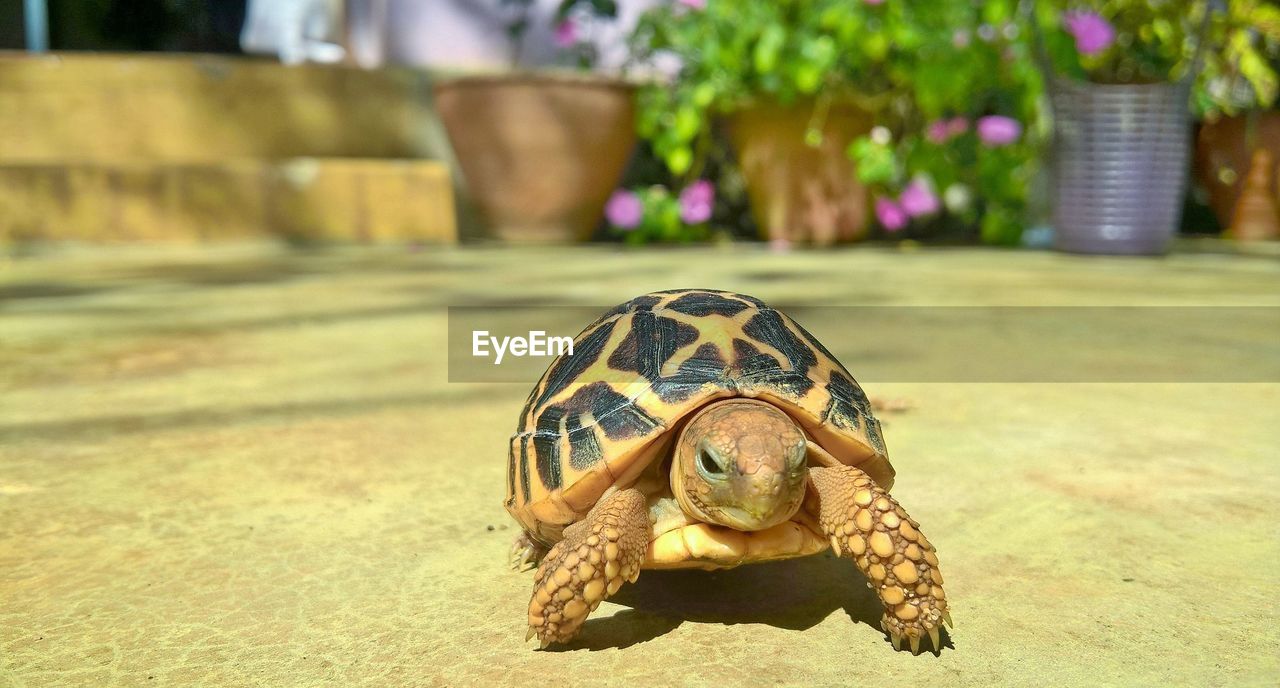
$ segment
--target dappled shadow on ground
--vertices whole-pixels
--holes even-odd
[[[247,258],[236,260],[192,260],[125,266],[112,271],[112,278],[123,281],[168,282],[199,286],[269,284],[302,278],[341,275],[461,272],[472,272],[485,269],[483,264],[460,263],[452,259],[452,254],[435,252],[379,252],[363,255],[352,255],[336,247],[309,249],[296,249],[267,258]]]
[[[0,436],[12,441],[82,440],[151,432],[303,420],[314,420],[329,417],[344,417],[398,408],[436,408],[489,398],[494,393],[489,389],[477,387],[451,392],[430,391],[349,398],[324,399],[286,403],[220,407],[202,407],[162,413],[151,411],[117,414],[80,419],[70,418],[47,421],[0,423]]]
[[[104,267],[95,263],[97,279],[90,283],[83,282],[80,274],[68,280],[46,279],[14,282],[0,285],[0,302],[30,299],[58,299],[84,296],[141,286],[153,287],[157,284],[165,284],[204,287],[263,285],[281,283],[307,278],[346,277],[363,274],[438,273],[471,272],[486,269],[483,264],[458,263],[448,253],[381,253],[353,256],[335,248],[307,250],[299,249],[265,258],[218,259],[214,256],[204,260],[177,259],[143,264],[112,265],[107,259]]]
[[[271,284],[325,272],[322,266],[312,264],[304,259],[283,258],[272,260],[247,260],[223,263],[207,262],[180,262],[153,264],[123,268],[116,271],[116,277],[124,281],[173,282],[196,286],[212,286],[250,284]]]
[[[630,608],[607,618],[588,619],[579,637],[567,645],[548,648],[564,650],[623,648],[660,637],[686,622],[725,624],[764,624],[797,632],[812,628],[840,609],[854,622],[865,624],[879,632],[883,606],[851,561],[824,554],[711,572],[693,570],[643,571],[636,584],[624,585],[610,601]],[[952,647],[944,630],[943,647]]]
[[[46,281],[27,281],[0,285],[0,306],[9,301],[14,301],[32,299],[52,299],[84,296],[112,290],[112,286],[104,285],[98,285],[90,286],[66,282]]]

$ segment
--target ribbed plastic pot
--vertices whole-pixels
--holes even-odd
[[[1120,85],[1067,82],[1055,79],[1050,89],[1055,113],[1054,188],[1054,218],[1056,248],[1069,252],[1103,254],[1160,254],[1166,252],[1179,224],[1188,170],[1190,130],[1185,83]]]

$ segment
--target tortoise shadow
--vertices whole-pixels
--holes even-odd
[[[820,623],[836,610],[843,610],[853,622],[865,624],[879,632],[883,606],[852,562],[826,552],[813,556],[744,566],[721,571],[679,570],[643,571],[636,583],[623,586],[609,601],[629,608],[606,618],[589,619],[578,637],[566,645],[548,649],[560,651],[624,648],[665,635],[685,622],[730,624],[757,623],[795,631],[804,631]],[[943,647],[954,647],[943,629]]]

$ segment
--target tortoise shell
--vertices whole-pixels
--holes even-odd
[[[843,463],[859,467],[887,491],[892,485],[894,472],[868,398],[848,371],[810,333],[786,315],[750,296],[722,291],[697,289],[657,292],[637,297],[610,310],[575,337],[572,353],[555,359],[529,395],[510,443],[505,507],[528,532],[547,542],[557,541],[563,527],[582,518],[611,485],[629,486],[652,461],[664,454],[684,418],[710,402],[729,397],[753,397],[772,403],[792,417],[812,439]]]

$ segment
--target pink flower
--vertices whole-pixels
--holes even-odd
[[[619,189],[612,194],[605,207],[605,215],[610,224],[620,229],[632,229],[639,225],[643,217],[643,207],[639,196],[632,192]]]
[[[554,36],[554,40],[556,45],[561,48],[567,48],[573,46],[577,41],[577,27],[573,20],[566,18],[558,23],[555,27]]]
[[[929,124],[926,131],[926,138],[931,142],[935,144],[941,144],[945,142],[950,138],[949,133],[948,120],[937,119]]]
[[[1022,127],[1018,121],[1008,117],[996,115],[981,117],[977,122],[977,133],[983,144],[989,147],[996,147],[1016,142],[1021,137]]]
[[[864,3],[870,5],[879,5],[883,4],[884,0],[864,0]]]
[[[679,197],[680,217],[687,224],[691,225],[704,223],[710,219],[714,205],[715,193],[713,184],[706,180],[697,180],[682,190]]]
[[[939,210],[940,204],[937,195],[924,183],[917,181],[913,181],[903,190],[899,197],[898,202],[903,212],[910,217],[919,217],[934,214]]]
[[[928,125],[926,132],[926,138],[933,143],[942,144],[954,137],[968,132],[969,123],[964,117],[954,117],[952,118],[935,120]]]
[[[956,30],[953,34],[952,39],[952,43],[955,48],[961,49],[967,47],[970,43],[970,35],[968,31],[962,30]]]
[[[1106,19],[1094,12],[1083,11],[1067,12],[1062,18],[1067,32],[1074,37],[1077,50],[1084,55],[1092,55],[1105,50],[1112,45],[1115,39],[1115,32],[1113,27]]]
[[[682,5],[693,10],[703,10],[706,6],[706,0],[678,0],[678,4]]]
[[[905,227],[909,219],[902,207],[889,198],[881,197],[875,201],[875,212],[878,220],[885,229],[890,232],[895,232]]]

